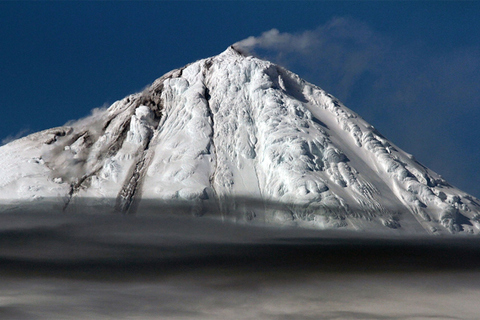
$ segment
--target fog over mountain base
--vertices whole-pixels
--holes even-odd
[[[31,211],[0,214],[0,273],[3,277],[0,292],[0,318],[7,319],[282,319],[477,319],[480,294],[480,239],[467,237],[396,236],[363,232],[321,230],[248,222],[238,213],[235,219],[213,215],[197,217],[176,205],[145,212],[138,212],[137,216],[92,213],[88,208],[71,215],[59,212]]]

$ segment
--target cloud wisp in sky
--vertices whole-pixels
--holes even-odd
[[[13,141],[21,138],[31,133],[31,130],[27,128],[23,128],[25,129],[22,129],[18,132],[15,134],[10,135],[2,139],[0,143],[0,146],[7,144]]]
[[[427,42],[416,39],[396,39],[374,29],[367,24],[351,18],[340,17],[331,20],[317,28],[296,33],[281,32],[276,29],[269,30],[256,37],[252,36],[236,43],[241,50],[277,63],[297,73],[303,78],[318,85],[341,100],[346,105],[358,113],[400,147],[413,154],[424,164],[443,175],[453,184],[480,197],[480,177],[476,164],[480,158],[480,131],[476,129],[480,117],[480,89],[480,47],[432,47]]]
[[[310,70],[305,76],[315,78],[324,75],[324,82],[336,82],[337,95],[346,98],[356,82],[367,71],[372,72],[378,68],[378,61],[388,51],[390,44],[388,40],[375,33],[367,25],[355,20],[344,18],[336,18],[313,30],[307,30],[300,33],[282,33],[276,29],[268,30],[258,37],[252,36],[235,44],[251,54],[261,56],[274,61],[289,68],[297,68],[303,71]]]

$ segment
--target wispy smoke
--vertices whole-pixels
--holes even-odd
[[[348,98],[359,78],[366,72],[374,72],[380,69],[379,62],[391,46],[387,39],[374,32],[366,25],[358,21],[344,18],[336,18],[325,24],[313,30],[309,30],[298,33],[282,33],[275,29],[265,32],[260,37],[250,37],[234,44],[242,50],[251,54],[267,58],[294,70],[298,69],[302,76],[324,87],[327,91],[331,91],[342,99]]]
[[[31,130],[27,128],[24,128],[17,133],[12,135],[10,135],[2,139],[0,143],[0,146],[4,145],[18,139],[23,137],[27,135],[31,132]]]
[[[285,66],[307,80],[318,85],[335,96],[375,126],[390,139],[408,152],[412,153],[424,164],[441,173],[452,183],[476,195],[480,196],[480,187],[475,181],[480,181],[480,174],[474,165],[480,157],[480,132],[476,123],[480,117],[478,109],[480,102],[480,47],[473,47],[432,49],[425,44],[414,40],[410,41],[404,39],[401,43],[360,21],[348,18],[336,18],[314,29],[296,33],[282,32],[276,29],[269,30],[257,37],[253,36],[234,44],[241,50]]]
[[[308,31],[298,34],[281,33],[276,29],[272,29],[266,32],[265,32],[259,37],[254,37],[252,36],[237,43],[236,45],[245,49],[250,50],[257,48],[268,49],[273,49],[285,51],[304,51],[319,44],[319,38],[316,34],[316,32]]]
[[[97,141],[102,133],[102,129],[105,123],[105,119],[107,115],[107,106],[102,107],[91,110],[91,114],[78,120],[68,122],[64,125],[66,129],[66,137],[60,137],[58,142],[52,145],[47,145],[43,146],[42,154],[42,158],[51,164],[51,178],[60,178],[69,183],[73,182],[80,177],[84,177],[89,173],[90,167],[96,165],[87,161],[91,151],[92,150],[84,145]],[[65,152],[68,148],[71,152]],[[78,137],[75,139],[72,137]]]

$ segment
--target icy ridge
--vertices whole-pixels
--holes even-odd
[[[237,218],[247,220],[263,219],[268,223],[295,225],[316,228],[345,228],[363,230],[383,229],[399,232],[480,233],[480,201],[450,185],[438,175],[418,163],[414,158],[398,148],[357,115],[332,96],[279,66],[241,53],[231,46],[220,55],[198,61],[164,75],[142,92],[117,101],[108,109],[95,111],[92,116],[69,125],[44,131],[13,142],[0,148],[0,198],[5,210],[31,203],[44,203],[68,212],[74,210],[76,203],[111,207],[113,212],[133,213],[152,201],[188,201],[195,215],[202,215],[215,206],[227,216],[233,212]],[[264,206],[250,208],[246,199],[263,199]]]

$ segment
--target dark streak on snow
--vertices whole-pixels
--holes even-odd
[[[135,214],[137,208],[141,197],[141,191],[143,184],[143,179],[152,158],[152,152],[149,148],[151,141],[156,137],[155,133],[157,132],[160,121],[163,115],[162,113],[164,106],[161,96],[163,89],[165,80],[172,78],[178,78],[182,76],[184,67],[168,73],[157,80],[147,89],[142,94],[136,103],[136,108],[142,105],[149,107],[155,113],[153,132],[144,145],[143,150],[137,158],[137,162],[124,182],[123,186],[118,195],[116,200],[115,211],[124,214]]]
[[[217,162],[217,154],[215,142],[215,124],[214,115],[210,103],[211,96],[210,91],[206,83],[209,81],[205,81],[204,85],[205,87],[204,96],[208,113],[208,117],[210,118],[211,133],[209,151],[211,155],[215,157],[213,171],[209,179],[210,185],[212,187],[212,191],[215,199],[218,199],[218,195],[215,188],[215,175],[216,177],[218,163]],[[213,64],[212,60],[208,59],[205,62],[204,79],[207,76],[206,71],[209,71]]]

